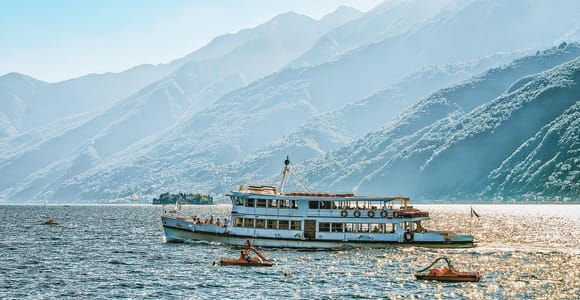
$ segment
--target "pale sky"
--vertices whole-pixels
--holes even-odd
[[[0,75],[11,72],[18,72],[49,82],[64,80],[92,73],[118,72],[139,64],[148,63],[154,64],[165,63],[190,53],[206,44],[213,38],[225,33],[231,33],[261,24],[278,14],[293,11],[318,19],[343,4],[365,12],[380,4],[380,0],[180,0],[0,0]]]

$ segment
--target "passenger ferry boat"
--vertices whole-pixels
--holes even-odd
[[[417,209],[410,205],[410,198],[400,196],[356,196],[352,194],[314,193],[283,193],[284,185],[290,169],[290,161],[286,159],[279,190],[272,186],[240,186],[239,190],[228,193],[232,203],[231,219],[223,224],[202,223],[191,218],[172,214],[161,215],[166,241],[171,242],[179,242],[189,240],[200,240],[242,246],[249,240],[253,245],[265,247],[325,249],[336,249],[354,247],[384,247],[392,245],[416,245],[432,247],[474,247],[474,236],[426,230],[422,225],[423,221],[429,220],[429,213]]]

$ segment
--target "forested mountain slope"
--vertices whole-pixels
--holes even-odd
[[[354,190],[370,193],[388,190],[394,193],[403,193],[432,198],[449,196],[462,197],[479,195],[489,182],[488,176],[522,145],[544,127],[559,118],[567,119],[565,111],[574,105],[579,100],[578,85],[578,45],[564,45],[530,57],[523,58],[505,67],[494,69],[463,84],[434,93],[404,113],[392,124],[344,148],[328,154],[322,160],[311,162],[306,177],[319,188]],[[557,68],[537,74],[561,63]],[[493,175],[499,178],[500,170],[495,170]]]

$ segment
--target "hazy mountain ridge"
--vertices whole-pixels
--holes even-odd
[[[443,66],[430,66],[364,99],[327,113],[312,118],[290,134],[260,149],[229,165],[208,167],[196,179],[199,185],[217,191],[221,188],[248,182],[267,180],[272,176],[278,175],[280,158],[290,154],[293,162],[298,163],[308,159],[313,159],[329,151],[334,150],[364,136],[369,131],[377,130],[399,113],[413,104],[432,91],[459,82],[474,74],[509,61],[520,54],[506,54],[491,57],[468,63],[454,63]]]
[[[453,2],[452,0],[430,1],[395,0],[393,1],[386,1],[377,7],[365,14],[364,18],[357,18],[331,31],[322,37],[312,48],[290,64],[288,66],[296,68],[316,65],[337,59],[339,56],[349,51],[374,42],[378,42],[386,38],[398,35],[418,27],[445,9],[450,7]]]
[[[0,77],[0,102],[3,106],[1,112],[19,110],[8,119],[14,129],[3,137],[12,137],[29,129],[44,126],[59,119],[71,117],[79,114],[99,112],[109,107],[116,101],[129,96],[144,86],[161,78],[177,67],[170,65],[153,66],[149,65],[141,65],[119,73],[92,74],[56,83],[47,83],[35,80],[42,84],[28,85],[29,90],[21,89],[17,91],[11,90],[15,85],[8,83],[2,83],[8,76],[17,76],[11,73]],[[17,106],[3,107],[11,104],[11,100],[5,100],[6,95],[11,95],[14,99],[18,99]],[[28,83],[32,79],[27,76]],[[22,78],[26,75],[17,75]]]
[[[507,32],[504,27],[515,22],[503,16],[502,5],[507,5],[501,1],[471,1],[469,5],[459,6],[454,10],[445,12],[445,20],[435,19],[420,28],[409,33],[366,46],[342,56],[336,61],[311,67],[285,70],[267,77],[245,88],[240,89],[219,99],[213,107],[196,115],[175,135],[178,140],[164,139],[156,155],[173,157],[175,153],[162,151],[166,144],[177,145],[177,150],[200,156],[221,163],[233,161],[275,140],[279,136],[289,133],[310,117],[342,106],[360,99],[419,69],[428,63],[447,63],[451,61],[474,59],[502,51],[530,47],[546,36],[537,35],[530,41],[518,38],[504,45],[485,42],[479,39],[473,39],[472,31],[462,31],[458,28],[470,27],[483,28],[493,23],[492,31],[487,33],[507,38],[517,34],[519,27]],[[534,26],[540,26],[539,22],[525,14],[518,17],[530,27],[525,30],[533,30]],[[534,14],[546,4],[531,6],[528,0],[519,0],[517,3],[529,8],[528,14]],[[179,140],[184,139],[205,141],[200,145],[180,146]],[[542,20],[566,10],[564,5],[546,13]],[[474,15],[480,15],[482,11],[487,12],[484,25]],[[441,36],[448,39],[441,43],[433,41],[433,36]],[[548,33],[548,40],[559,38],[561,33]],[[567,31],[570,20],[565,18],[562,32]],[[302,111],[298,118],[286,118],[298,110]],[[279,113],[274,123],[270,113]],[[565,2],[571,7],[577,3]],[[272,129],[273,123],[280,127]],[[256,109],[263,110],[256,115]],[[448,45],[454,45],[452,51]]]
[[[532,129],[550,122],[576,101],[573,96],[560,107],[538,96],[553,82],[555,86],[566,80],[574,80],[578,60],[542,74],[527,78],[522,82],[515,78],[521,78],[554,66],[579,56],[579,46],[575,44],[549,50],[534,56],[523,58],[508,66],[491,70],[466,83],[433,94],[404,113],[391,125],[344,148],[328,154],[322,160],[311,162],[306,176],[309,182],[315,182],[317,188],[352,190],[369,193],[387,189],[394,192],[430,198],[445,197],[473,197],[481,192],[490,168],[494,169],[528,138],[537,132]],[[503,129],[503,135],[512,139],[514,143],[507,143],[503,140],[496,140],[497,144],[489,145],[475,139],[479,134],[488,134],[490,139],[498,137],[488,132],[518,112],[518,106],[527,107],[527,102],[547,107],[552,106],[554,112],[537,115],[538,123],[525,129]],[[569,95],[574,95],[575,85],[561,87]],[[490,162],[483,170],[477,169],[477,162]],[[473,93],[484,91],[488,94],[478,99]],[[541,106],[530,106],[530,112]],[[473,139],[477,141],[472,145],[468,143]],[[496,156],[483,156],[488,152]]]
[[[324,116],[337,114],[336,111],[315,118],[304,126],[304,134],[290,135],[288,139],[273,143],[271,148],[262,149],[238,162],[222,166],[217,165],[209,161],[200,161],[192,152],[199,151],[216,152],[212,144],[199,144],[202,150],[176,148],[180,143],[168,141],[185,140],[189,144],[192,139],[187,136],[177,136],[171,137],[163,143],[156,143],[173,152],[170,156],[151,154],[157,145],[145,146],[142,154],[145,159],[135,159],[135,157],[121,157],[113,163],[109,163],[107,168],[99,168],[67,182],[62,189],[80,189],[84,186],[91,191],[90,196],[107,189],[113,194],[106,194],[106,197],[122,194],[143,193],[150,190],[149,187],[168,187],[185,189],[188,187],[208,191],[221,192],[220,188],[226,189],[230,186],[245,180],[268,180],[269,176],[276,173],[279,166],[279,155],[294,153],[293,160],[297,162],[323,152],[318,143],[322,138],[313,138],[312,133],[327,132],[327,137],[337,137],[338,141],[346,142],[353,137],[336,131],[336,119],[325,125]],[[494,74],[501,70],[517,69],[507,78],[518,78],[544,69],[577,56],[579,51],[576,46],[572,45],[562,49],[556,48],[541,52],[536,55],[520,59],[509,65],[488,72]],[[447,71],[440,67],[426,70],[424,74],[428,80],[431,75]],[[503,82],[500,88],[492,88],[493,95],[498,95],[509,86],[512,82]],[[411,76],[426,89],[428,81],[419,76]],[[226,103],[234,103],[252,109],[247,103],[221,99]],[[481,63],[473,69],[484,68],[488,64],[492,64],[493,58]],[[468,93],[472,88],[472,84],[484,80],[480,78],[471,81],[465,88]],[[218,115],[224,115],[224,120],[229,120],[227,114],[232,111],[225,107]],[[354,106],[371,103],[378,100],[364,99]],[[121,188],[114,188],[115,182],[124,182],[121,187],[130,187],[128,191]],[[463,72],[459,66],[449,65],[450,71]],[[172,157],[172,165],[165,166],[164,157]],[[410,84],[409,90],[415,89],[411,83],[414,80],[408,79],[401,85]],[[126,174],[150,174],[136,179]],[[437,80],[444,80],[439,76],[432,85],[443,84]],[[376,94],[386,93],[389,95],[392,89],[387,89]],[[487,81],[493,81],[504,76],[501,74]],[[345,109],[348,113],[353,105],[346,105]],[[511,56],[507,55],[497,59],[501,61]],[[227,140],[221,135],[218,140],[222,142]],[[256,86],[264,82],[256,82],[249,86]],[[184,132],[197,132],[190,128]],[[461,75],[451,73],[451,78]],[[258,103],[252,99],[249,103]],[[150,166],[159,166],[152,170]],[[216,129],[215,134],[222,134]],[[420,93],[420,88],[414,91]],[[364,118],[364,113],[358,118]],[[200,121],[207,122],[206,118]],[[170,134],[178,132],[173,130]],[[368,98],[374,99],[375,95]],[[199,133],[205,134],[206,130]],[[488,89],[494,86],[488,85]]]
[[[26,101],[37,93],[38,89],[47,84],[47,83],[19,73],[10,73],[0,77],[0,139],[17,135],[19,131],[23,129],[23,116],[27,108],[27,104]]]
[[[28,146],[24,152],[15,152],[0,162],[0,169],[13,175],[0,180],[0,187],[9,189],[2,194],[25,199],[34,197],[35,193],[47,187],[42,183],[46,176],[52,177],[50,185],[54,186],[73,176],[96,166],[114,154],[127,148],[141,140],[162,132],[176,123],[180,118],[210,105],[216,99],[227,92],[248,84],[248,82],[277,70],[308,49],[317,38],[328,30],[358,15],[356,10],[341,10],[332,13],[319,21],[294,13],[287,13],[276,17],[267,23],[242,32],[245,38],[239,38],[234,35],[230,35],[221,39],[219,48],[226,53],[218,58],[202,53],[208,48],[215,48],[212,44],[200,50],[202,54],[198,55],[194,53],[182,61],[183,65],[165,78],[151,84],[129,97],[117,102],[114,106],[75,128],[70,129],[57,136],[46,139],[29,139],[39,144]],[[223,43],[234,38],[236,45],[228,48]],[[8,144],[12,144],[21,139],[12,139]]]
[[[503,9],[507,4],[501,1],[472,1],[451,7],[413,31],[403,33],[349,52],[335,61],[311,67],[284,70],[254,82],[247,86],[227,94],[218,100],[211,106],[189,117],[157,139],[152,139],[138,149],[130,148],[114,156],[104,164],[66,181],[62,189],[61,197],[70,194],[64,190],[75,190],[74,195],[85,186],[93,197],[105,189],[107,197],[134,193],[143,194],[151,191],[151,187],[178,188],[190,186],[199,182],[200,178],[210,178],[214,168],[234,162],[275,141],[281,136],[290,134],[310,118],[366,97],[376,91],[422,68],[426,64],[475,59],[500,52],[531,47],[541,42],[548,43],[569,31],[569,24],[574,23],[566,10],[578,5],[574,2],[565,2],[561,7],[552,8],[539,19],[550,18],[557,15],[563,18],[556,31],[537,34],[531,39],[516,38],[509,41],[503,40],[524,31],[532,31],[544,25],[531,17],[547,4],[536,5],[526,0],[518,0],[511,8],[521,6],[529,8],[517,16],[523,25],[507,30],[515,21],[511,18],[506,18]],[[496,36],[500,43],[474,38],[473,31],[464,29],[469,27],[484,28],[486,36]],[[497,95],[504,91],[506,87],[502,86],[496,90],[491,86],[490,94]],[[337,180],[351,172],[353,166],[344,166],[345,174],[338,175]],[[477,18],[484,11],[486,18]],[[435,41],[435,35],[442,39]],[[464,96],[470,96],[467,89]]]
[[[269,180],[278,171],[280,159],[289,154],[294,162],[325,156],[297,168],[315,188],[379,193],[405,191],[421,195],[500,197],[519,188],[506,173],[507,167],[524,170],[528,174],[536,165],[502,157],[505,167],[498,163],[477,174],[451,180],[447,187],[434,186],[443,175],[418,189],[415,185],[436,173],[455,147],[461,147],[469,137],[448,133],[469,126],[471,134],[482,134],[466,117],[492,123],[498,118],[485,119],[494,112],[480,108],[494,101],[527,104],[520,97],[536,98],[530,85],[541,86],[539,73],[578,57],[578,44],[571,44],[541,52],[487,72],[458,85],[448,87],[508,57],[516,51],[544,48],[565,37],[575,37],[578,26],[580,2],[564,0],[555,5],[549,1],[451,0],[425,3],[417,0],[387,1],[376,9],[363,15],[351,9],[341,8],[319,21],[293,13],[283,14],[262,25],[217,38],[205,47],[168,65],[175,69],[101,112],[58,112],[68,116],[61,122],[46,122],[51,125],[45,130],[16,128],[16,119],[0,113],[0,130],[9,138],[1,139],[0,172],[11,175],[0,177],[0,198],[15,201],[68,201],[108,199],[133,195],[151,195],[167,190],[224,192],[242,180]],[[520,144],[505,146],[512,153],[521,146],[521,156],[529,152],[521,143],[537,134],[554,137],[558,134],[572,135],[547,122],[525,137],[514,134]],[[555,168],[547,178],[555,178],[552,189],[567,190],[564,183],[575,179],[575,173],[557,172]],[[22,99],[10,96],[8,111],[22,112]],[[571,124],[574,114],[560,113],[558,124]],[[499,54],[485,63],[471,66],[464,63]],[[558,151],[558,168],[571,163],[569,159]],[[400,112],[434,90],[441,89],[408,110]],[[574,146],[564,141],[562,145],[574,153]],[[440,140],[439,136],[454,138],[451,142]],[[497,105],[509,112],[514,107]],[[29,87],[23,93],[32,93],[34,89]],[[45,83],[35,82],[40,90]],[[3,94],[0,79],[0,101]],[[503,95],[519,95],[504,99]],[[450,62],[459,62],[455,69]],[[474,116],[475,111],[486,116]]]

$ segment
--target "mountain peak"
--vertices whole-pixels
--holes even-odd
[[[0,76],[0,80],[32,80],[39,81],[39,82],[41,81],[32,77],[21,73],[15,72],[10,72]]]
[[[36,79],[27,75],[15,72],[11,72],[0,76],[0,88],[4,89],[8,89],[8,87],[20,86],[24,85],[29,86],[36,86],[46,84],[46,82]]]
[[[275,22],[287,22],[306,21],[313,21],[315,20],[310,17],[302,14],[297,13],[293,11],[290,11],[277,15],[267,22],[264,24],[269,24]]]
[[[330,22],[334,23],[337,21],[351,20],[359,17],[363,15],[364,14],[360,11],[354,8],[347,6],[343,5],[339,5],[335,10],[328,14],[324,16],[321,20],[323,22]]]

